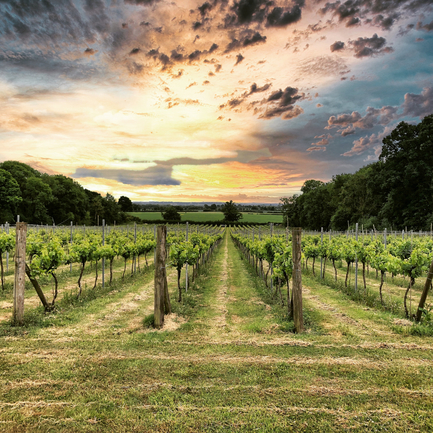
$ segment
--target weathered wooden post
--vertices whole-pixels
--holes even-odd
[[[185,292],[188,292],[188,263],[186,263],[185,272]],[[190,223],[186,222],[186,237],[185,239],[187,243],[188,241],[188,234],[189,224]]]
[[[431,287],[433,276],[433,260],[430,265],[423,291],[422,293],[415,318],[417,322],[421,322],[422,313],[428,293]]]
[[[166,263],[166,240],[167,228],[165,225],[157,226],[157,241],[155,259],[154,290],[154,328],[160,328],[163,326],[165,313],[170,313],[171,309],[168,291],[167,279],[165,263]]]
[[[357,284],[358,282],[358,257],[356,253],[355,262],[355,292],[357,292],[358,288]],[[358,241],[358,223],[356,223],[356,241]]]
[[[298,334],[304,331],[303,317],[302,296],[301,259],[301,238],[302,228],[292,228],[292,249],[293,271],[292,279],[293,315],[295,330]]]
[[[15,274],[13,294],[13,321],[15,325],[22,325],[24,316],[24,298],[25,280],[26,270],[25,266],[26,252],[26,245],[27,223],[16,223],[16,240],[15,263]]]
[[[103,257],[102,260],[102,286],[104,289],[105,285],[105,257]],[[105,219],[102,219],[102,246],[105,246]]]

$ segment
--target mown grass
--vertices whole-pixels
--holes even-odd
[[[183,221],[194,221],[198,222],[213,221],[218,222],[224,220],[224,214],[221,212],[179,212]],[[241,222],[250,223],[282,223],[283,219],[282,215],[270,214],[263,213],[243,212]],[[161,220],[162,218],[161,212],[128,212],[129,215],[137,217],[143,220]]]
[[[45,432],[135,432],[238,431],[243,432],[334,431],[432,431],[433,388],[433,353],[430,337],[398,334],[393,328],[394,315],[390,312],[361,305],[342,292],[323,285],[304,273],[306,332],[298,336],[283,326],[286,308],[254,274],[254,269],[242,257],[228,238],[217,249],[213,259],[184,296],[181,304],[176,302],[177,282],[171,275],[169,286],[174,313],[183,322],[178,329],[157,331],[144,326],[143,321],[152,311],[152,272],[119,281],[112,292],[91,296],[78,304],[64,300],[60,310],[40,322],[30,323],[19,332],[4,334],[0,339],[0,428],[2,432],[40,431]]]

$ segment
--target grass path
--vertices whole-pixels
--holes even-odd
[[[169,272],[169,289],[175,314],[166,317],[165,327],[159,331],[144,328],[142,322],[153,306],[153,277],[151,273],[131,278],[107,295],[47,317],[43,322],[24,329],[12,330],[0,339],[0,428],[2,432],[106,432],[260,431],[264,432],[313,431],[433,431],[433,345],[430,338],[403,336],[393,331],[394,315],[361,307],[341,293],[321,285],[312,278],[304,277],[304,309],[308,332],[301,335],[290,334],[285,309],[254,275],[253,270],[226,234],[208,267],[190,288],[181,305],[176,302],[177,282],[175,272]]]

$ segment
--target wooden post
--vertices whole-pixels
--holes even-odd
[[[430,265],[425,284],[420,300],[415,319],[416,319],[417,322],[421,321],[422,311],[424,307],[426,299],[432,283],[433,273],[433,260]]]
[[[187,262],[185,269],[185,291],[187,294],[188,290],[188,264]],[[190,223],[186,222],[186,237],[185,239],[187,243],[188,241],[188,234],[189,224]]]
[[[16,223],[16,240],[15,263],[15,274],[13,294],[13,321],[15,325],[22,325],[24,316],[24,299],[25,279],[26,271],[25,267],[26,251],[26,245],[27,223]]]
[[[104,289],[105,285],[105,258],[106,257],[102,258],[102,286]],[[102,219],[102,245],[105,246],[105,219]]]
[[[295,332],[300,333],[304,331],[302,302],[302,297],[301,258],[301,238],[302,228],[292,228],[292,252],[293,268],[292,285],[293,307],[293,315],[295,330]]]
[[[164,321],[164,315],[165,311],[169,310],[169,299],[166,299],[168,292],[166,272],[165,266],[166,260],[166,240],[167,228],[165,225],[157,226],[157,241],[155,259],[154,290],[154,324],[155,328],[162,328]]]
[[[323,263],[323,257],[321,256],[320,262],[321,270],[321,274],[320,274],[322,279],[324,278]],[[323,246],[323,227],[321,227],[321,246]]]
[[[357,292],[358,288],[358,258],[356,253],[355,264],[355,292]],[[356,241],[358,241],[358,223],[356,223]]]

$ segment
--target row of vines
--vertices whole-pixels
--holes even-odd
[[[355,238],[341,235],[328,238],[319,234],[315,235],[304,235],[302,239],[302,254],[305,267],[308,268],[309,260],[313,275],[316,275],[317,260],[321,261],[320,278],[324,281],[326,265],[331,263],[335,281],[338,279],[337,267],[345,267],[344,287],[348,286],[349,271],[356,265],[357,270],[359,265],[363,283],[363,289],[367,291],[366,276],[366,269],[373,268],[380,277],[379,290],[380,303],[385,306],[383,295],[384,278],[387,273],[393,279],[398,276],[403,277],[407,283],[403,298],[403,306],[406,317],[412,319],[408,306],[408,295],[418,278],[427,278],[430,265],[433,259],[433,240],[429,237],[410,237],[390,236],[386,238],[366,237],[356,240]],[[268,286],[268,275],[271,274],[271,284],[276,286],[275,294],[279,291],[282,284],[286,284],[288,289],[292,271],[291,250],[291,235],[287,232],[278,234],[270,232],[257,234],[249,228],[237,230],[232,236],[237,244],[251,260],[258,274],[262,276]],[[265,274],[264,270],[264,264],[268,266]],[[417,313],[417,321],[420,318]]]
[[[70,272],[73,264],[78,264],[80,270],[77,282],[77,297],[82,295],[82,279],[84,271],[90,264],[95,270],[93,289],[97,286],[100,273],[105,271],[105,265],[109,270],[108,285],[113,282],[113,264],[115,260],[123,260],[123,270],[121,278],[124,279],[129,262],[131,275],[140,271],[144,261],[146,269],[150,267],[151,260],[149,255],[153,255],[156,245],[155,228],[149,227],[138,230],[136,225],[133,230],[118,227],[103,231],[99,228],[87,228],[83,230],[71,230],[67,228],[55,230],[47,230],[43,228],[30,229],[27,234],[26,245],[26,273],[37,293],[45,311],[53,310],[58,294],[58,272]],[[190,235],[186,226],[173,225],[169,227],[167,238],[167,253],[168,265],[177,269],[178,275],[179,299],[181,301],[180,278],[180,273],[185,264],[192,267],[191,278],[195,278],[201,265],[205,264],[215,246],[222,237],[222,230],[218,227],[190,227]],[[3,255],[13,255],[15,250],[15,234],[13,230],[9,233],[0,231],[0,251],[1,285],[3,292],[5,285],[5,277]],[[47,276],[53,279],[52,297],[49,302],[41,287],[39,281],[42,276]]]

